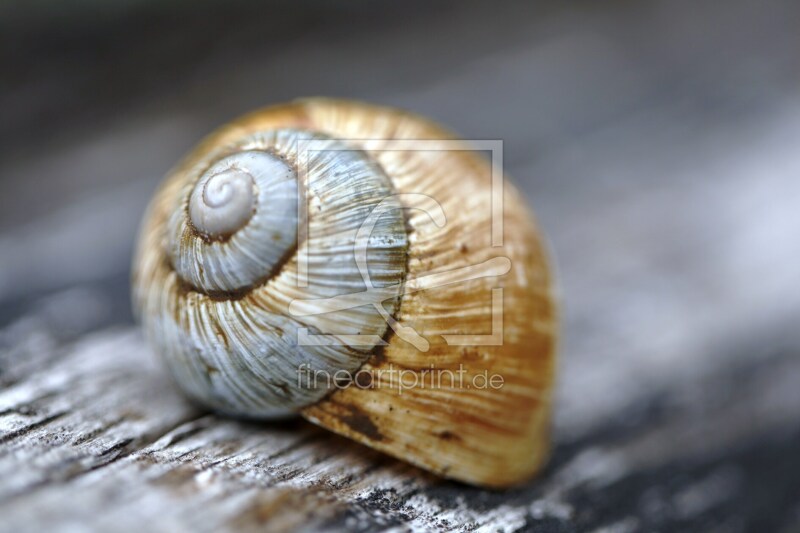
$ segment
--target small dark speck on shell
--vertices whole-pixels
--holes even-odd
[[[462,440],[460,436],[448,430],[444,430],[435,435],[441,439],[447,441],[460,441]]]

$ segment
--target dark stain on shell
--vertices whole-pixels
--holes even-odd
[[[338,418],[352,430],[374,441],[380,441],[384,440],[384,436],[380,432],[378,428],[372,421],[368,415],[353,405],[349,405],[337,404],[344,412],[339,414]]]
[[[354,382],[357,387],[363,389],[368,389],[372,388],[373,380],[372,373],[364,370],[359,370],[354,376]]]
[[[390,328],[387,328],[387,332],[385,334],[383,338],[386,344],[382,345],[377,345],[373,350],[372,356],[370,357],[369,361],[372,366],[379,366],[385,362],[386,358],[385,351],[386,347],[391,343],[391,339],[394,335],[394,331]]]
[[[292,394],[290,388],[284,383],[272,380],[268,382],[274,387],[280,391],[279,394],[288,399],[292,399]]]
[[[439,438],[446,441],[461,441],[462,439],[460,436],[448,430],[444,430],[434,435]]]

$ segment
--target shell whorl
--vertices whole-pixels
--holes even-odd
[[[220,238],[230,236],[246,224],[253,214],[256,193],[254,192],[255,182],[252,176],[246,171],[233,168],[213,174],[196,185],[189,202],[189,213],[192,224],[200,232],[212,238]]]
[[[367,290],[367,283],[385,292],[384,310],[392,315],[397,309],[399,293],[407,269],[407,238],[403,213],[387,174],[366,153],[324,135],[293,129],[278,129],[249,134],[212,149],[172,175],[155,198],[141,240],[139,264],[143,265],[136,295],[145,330],[184,389],[198,399],[221,410],[259,417],[282,416],[320,400],[335,384],[324,379],[298,387],[299,373],[303,368],[329,376],[358,369],[387,331],[387,323],[377,309],[367,304],[347,310],[314,312],[316,301]],[[365,244],[369,270],[363,273],[356,257],[357,234],[378,204],[382,214]],[[289,310],[292,303],[302,302],[303,314],[295,317]]]
[[[267,278],[296,244],[298,197],[298,185],[296,173],[292,167],[276,155],[264,151],[250,150],[235,153],[221,158],[215,162],[199,177],[188,197],[188,211],[176,209],[169,221],[170,240],[169,251],[173,266],[184,281],[201,292],[212,293],[234,292],[249,288]]]

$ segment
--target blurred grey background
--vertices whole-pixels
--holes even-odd
[[[432,117],[470,139],[503,139],[505,168],[535,210],[556,257],[563,303],[564,330],[556,422],[556,465],[578,464],[561,476],[578,476],[584,490],[563,496],[577,510],[565,524],[601,525],[632,512],[643,527],[796,532],[800,522],[800,330],[800,1],[731,1],[424,2],[380,3],[173,1],[130,0],[117,2],[9,2],[0,4],[0,340],[8,352],[21,342],[20,320],[32,315],[61,342],[103,328],[129,325],[128,275],[134,237],[147,200],[168,168],[208,131],[253,108],[302,96],[339,96],[398,106]],[[706,482],[692,493],[687,487],[694,481]],[[591,487],[611,487],[616,497]]]

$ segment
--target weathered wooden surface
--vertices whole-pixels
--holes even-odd
[[[0,22],[0,57],[4,64],[0,105],[0,225],[0,530],[210,530],[228,528],[285,530],[424,529],[507,531],[800,531],[800,283],[800,33],[800,5],[795,2],[685,2],[573,3],[556,10],[523,5],[443,4],[422,14],[358,3],[343,12],[315,2],[310,16],[293,7],[217,7],[212,2],[166,9],[146,2],[129,14],[109,8],[90,22],[66,15],[31,18],[31,9],[5,7]],[[178,395],[130,320],[127,277],[133,238],[144,204],[164,172],[197,139],[220,122],[259,105],[311,93],[363,98],[406,107],[435,117],[471,138],[504,138],[506,167],[535,207],[558,259],[564,306],[564,338],[551,465],[537,480],[517,489],[495,493],[444,481],[298,421],[268,426],[225,419],[197,410]]]

